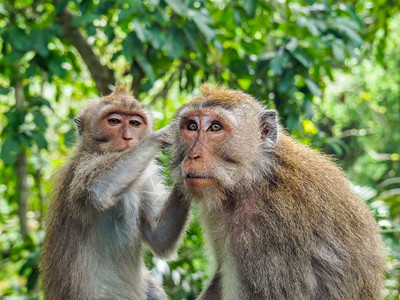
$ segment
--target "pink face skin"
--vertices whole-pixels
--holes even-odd
[[[133,111],[120,109],[107,112],[103,114],[101,126],[102,126],[102,131],[106,136],[110,146],[109,150],[114,151],[120,151],[137,146],[144,136],[147,130],[147,124],[145,116]]]
[[[223,142],[233,130],[232,124],[226,119],[215,113],[194,112],[184,117],[181,126],[181,136],[184,144],[190,149],[184,161],[183,166],[184,172],[186,176],[185,181],[188,186],[192,188],[203,188],[212,185],[218,184],[217,179],[212,177],[212,168],[217,162],[216,158],[218,150]]]

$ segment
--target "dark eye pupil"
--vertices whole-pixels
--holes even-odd
[[[130,124],[133,126],[139,126],[141,123],[139,121],[133,120],[129,122],[131,123]]]
[[[193,122],[192,122],[188,124],[188,129],[192,131],[198,130],[197,129],[197,124]]]
[[[119,120],[114,118],[113,119],[109,119],[108,122],[111,124],[115,124],[119,123]]]
[[[216,131],[217,131],[221,129],[221,125],[220,125],[216,123],[214,123],[213,125],[212,123],[211,130]]]

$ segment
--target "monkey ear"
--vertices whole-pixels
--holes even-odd
[[[84,130],[84,122],[82,116],[79,116],[75,118],[74,121],[77,125],[79,135],[83,135],[82,134]]]
[[[276,110],[265,110],[262,115],[261,118],[261,122],[260,127],[261,131],[262,139],[264,142],[264,144],[267,149],[271,149],[275,147],[277,141],[278,131],[278,121],[277,114]]]

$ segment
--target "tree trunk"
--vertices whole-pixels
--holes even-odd
[[[18,212],[20,223],[20,228],[23,239],[25,239],[28,234],[27,221],[26,215],[27,211],[27,203],[28,189],[27,182],[28,170],[27,161],[26,150],[22,148],[17,156],[16,167],[17,180],[18,196]],[[17,79],[14,83],[16,103],[17,110],[23,109],[25,99],[23,91],[23,85],[21,80]]]
[[[75,27],[71,25],[74,18],[73,14],[66,7],[60,15],[55,17],[57,22],[61,27],[63,31],[64,36],[68,38],[71,43],[77,50],[81,56],[83,60],[87,66],[92,77],[95,82],[96,86],[99,91],[101,95],[108,95],[111,91],[110,86],[115,84],[115,78],[113,70],[104,65],[102,65],[99,59],[95,54],[91,46],[87,41],[84,35],[79,29],[79,27]],[[53,1],[54,5],[57,6],[57,1]]]
[[[16,166],[16,171],[18,179],[17,183],[18,191],[19,191],[18,196],[18,211],[20,222],[20,228],[23,239],[25,239],[28,234],[27,221],[26,215],[27,211],[27,198],[28,194],[27,179],[28,172],[26,152],[25,150],[21,150],[17,157]]]

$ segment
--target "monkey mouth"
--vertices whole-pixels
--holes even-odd
[[[187,173],[185,177],[185,182],[190,189],[194,189],[196,190],[210,187],[211,186],[215,185],[215,179],[212,177],[200,174]]]
[[[214,179],[214,178],[209,176],[198,174],[197,174],[190,173],[186,174],[185,178],[188,179]]]

